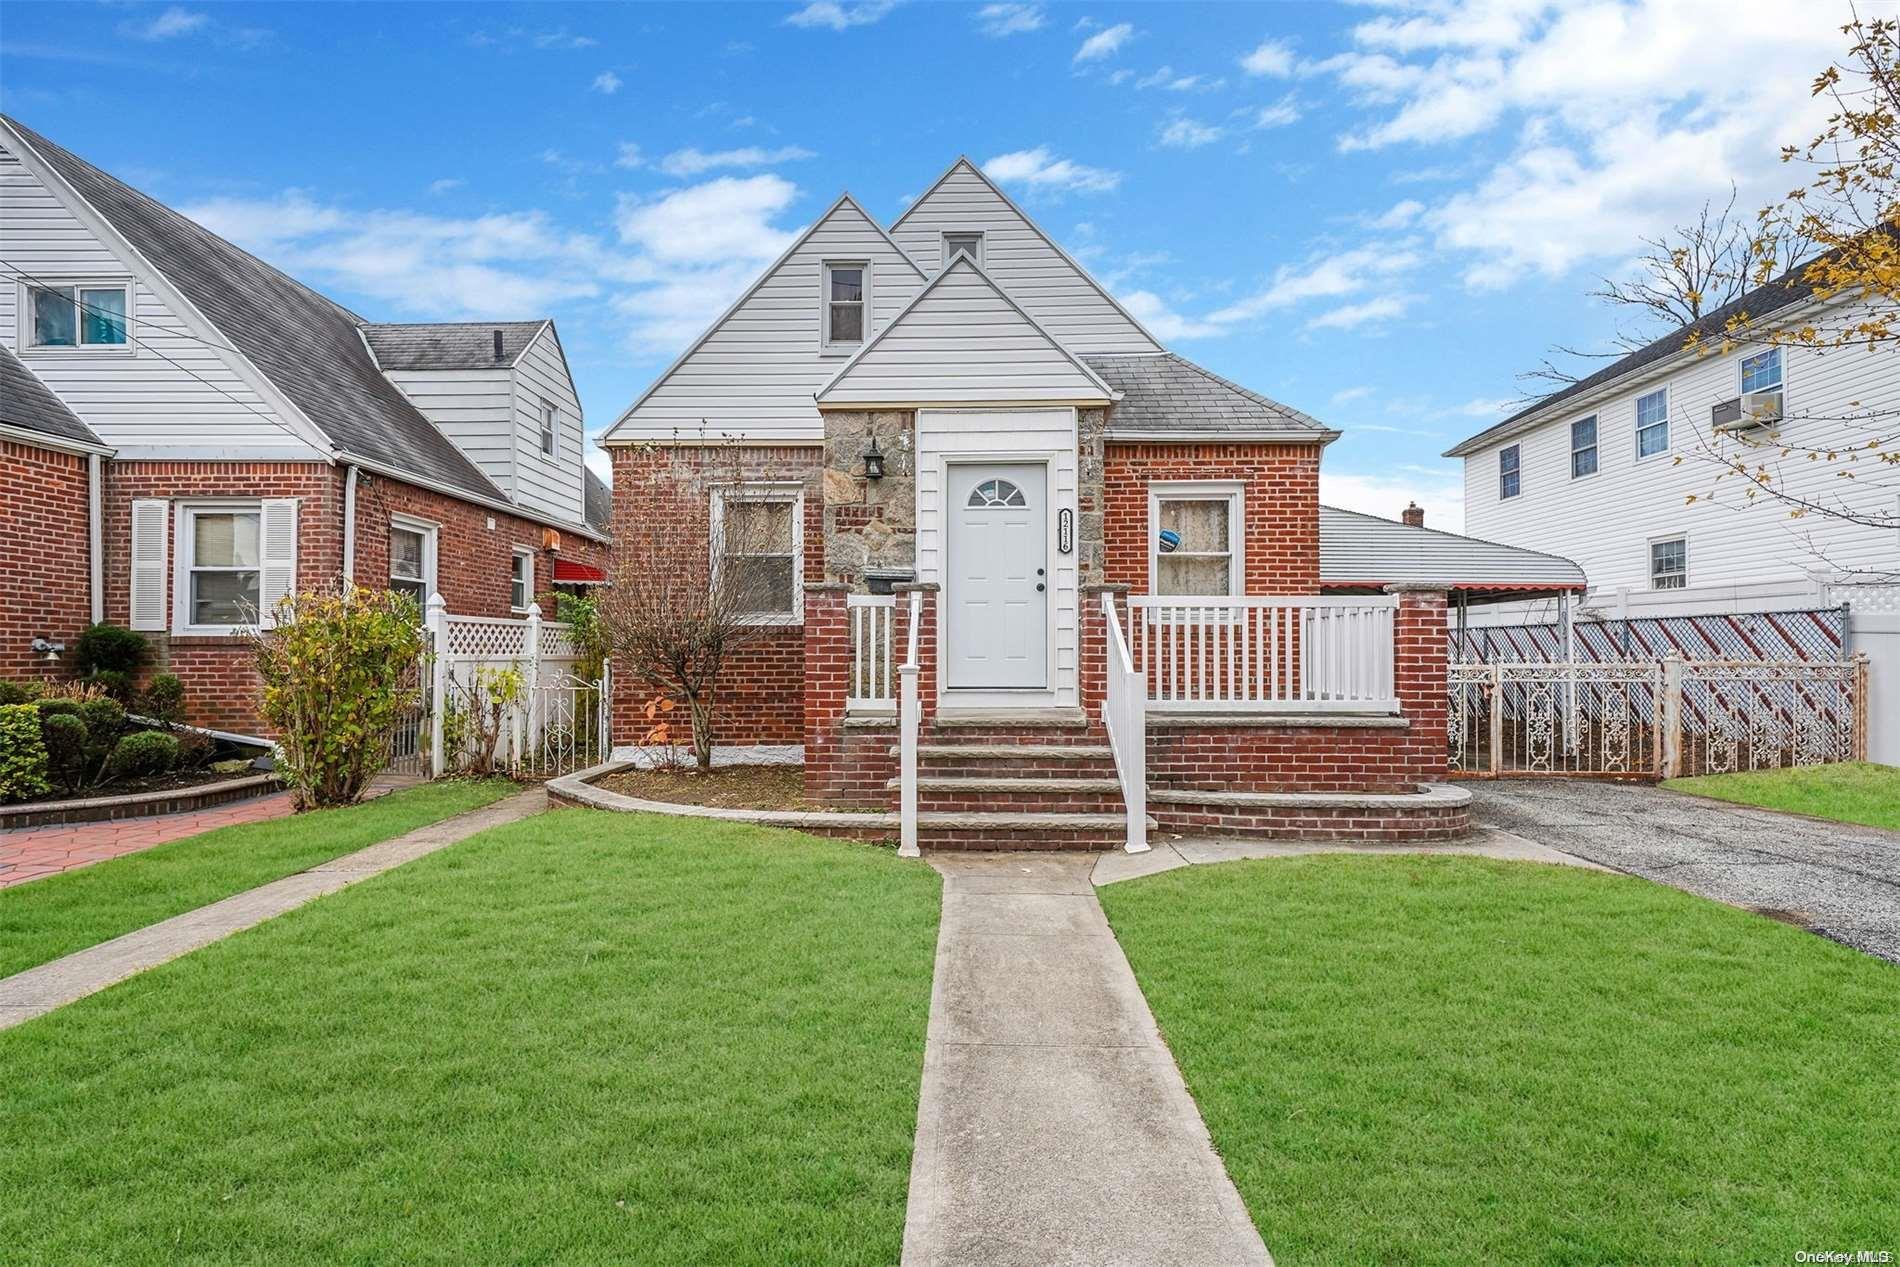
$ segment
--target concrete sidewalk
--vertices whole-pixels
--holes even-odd
[[[1272,1262],[1221,1162],[1093,892],[1090,855],[1007,855],[935,856],[945,887],[903,1255],[907,1267],[1214,1264],[1244,1267]]]
[[[1100,855],[1092,871],[1094,884],[1104,885],[1193,865],[1215,864],[1245,859],[1281,858],[1324,853],[1346,853],[1382,856],[1411,854],[1464,856],[1574,866],[1588,869],[1609,870],[1586,859],[1554,849],[1494,827],[1480,827],[1459,841],[1400,844],[1377,842],[1314,842],[1265,840],[1153,839],[1150,852],[1133,855],[1117,850]]]
[[[0,1031],[25,1022],[136,974],[282,914],[308,902],[458,842],[478,832],[541,812],[547,805],[545,791],[538,787],[372,846],[0,980]]]

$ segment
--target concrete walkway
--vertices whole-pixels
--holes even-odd
[[[538,813],[547,807],[544,789],[535,788],[378,844],[0,980],[0,1031],[20,1024],[132,976],[289,911],[305,903],[452,845],[478,832]]]
[[[1212,1146],[1204,1125],[1093,893],[1091,855],[934,856],[945,887],[903,1255],[907,1267],[1188,1264],[1250,1267],[1272,1261]]]
[[[1609,870],[1581,857],[1549,847],[1494,827],[1475,827],[1469,836],[1454,842],[1408,844],[1192,839],[1165,841],[1155,838],[1148,853],[1131,855],[1118,850],[1100,855],[1093,869],[1093,883],[1102,885],[1185,867],[1247,859],[1279,858],[1322,853],[1348,853],[1386,856],[1401,854],[1430,854],[1464,856],[1576,866],[1590,869]]]

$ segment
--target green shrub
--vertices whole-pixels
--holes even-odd
[[[169,673],[159,673],[152,678],[140,700],[140,711],[149,718],[170,724],[180,724],[184,718],[184,691],[182,681],[177,675]]]
[[[180,744],[175,736],[161,731],[140,731],[125,736],[113,747],[108,763],[108,771],[114,778],[131,778],[161,774],[170,770],[177,764]]]
[[[48,714],[42,708],[40,722],[42,738],[47,752],[48,770],[53,781],[65,791],[76,791],[87,782],[90,742],[86,725],[75,713],[59,712]]]
[[[132,676],[124,671],[106,669],[94,673],[85,680],[105,693],[109,697],[122,703],[130,702],[135,694]]]
[[[74,653],[74,663],[82,677],[95,677],[104,672],[123,674],[128,680],[144,660],[149,650],[149,642],[143,635],[119,626],[101,623],[88,626],[78,638]]]
[[[82,701],[70,698],[60,697],[41,699],[34,703],[42,718],[56,715],[68,715],[79,717]]]
[[[0,705],[19,705],[31,702],[38,696],[38,684],[31,682],[24,683],[7,680],[0,680]]]
[[[0,705],[0,803],[25,799],[49,792],[47,751],[41,732],[40,714],[33,706],[26,704]]]
[[[80,702],[77,713],[84,722],[94,745],[109,749],[127,727],[126,710],[116,699],[101,697]]]
[[[279,771],[301,808],[353,803],[388,759],[391,734],[400,715],[416,704],[420,693],[416,670],[425,647],[425,634],[415,620],[415,605],[407,596],[358,588],[338,593],[302,590],[278,603],[269,626],[252,636],[256,662],[263,683],[260,713],[280,734]]]

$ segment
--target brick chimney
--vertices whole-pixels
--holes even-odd
[[[1402,512],[1400,521],[1409,526],[1420,527],[1424,526],[1425,513],[1423,508],[1419,506],[1413,500]]]

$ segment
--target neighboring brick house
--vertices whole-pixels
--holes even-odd
[[[562,582],[599,583],[607,569],[606,490],[585,469],[581,407],[552,321],[401,325],[370,323],[10,119],[0,119],[0,348],[6,351],[4,524],[0,552],[32,598],[11,608],[0,631],[0,673],[48,670],[32,640],[70,644],[88,620],[102,619],[144,632],[156,648],[150,670],[180,675],[191,722],[237,733],[256,733],[255,681],[239,631],[287,591],[344,582],[441,595],[456,614],[517,615]],[[59,431],[46,421],[55,411],[80,428]]]
[[[778,502],[781,539],[750,551],[740,567],[782,569],[779,599],[756,615],[769,629],[721,683],[720,743],[776,747],[803,760],[808,794],[843,806],[891,807],[898,797],[893,668],[908,658],[913,604],[924,724],[918,785],[923,843],[940,847],[1105,847],[1125,840],[1123,785],[1144,766],[1148,808],[1161,827],[1294,836],[1441,837],[1464,829],[1463,794],[1432,785],[1445,774],[1446,594],[1464,587],[1472,550],[1521,573],[1502,589],[1550,593],[1581,581],[1567,564],[1400,524],[1328,517],[1318,500],[1320,461],[1337,431],[1170,353],[971,163],[961,158],[886,231],[847,195],[840,198],[605,433],[615,468],[614,526],[625,566],[639,566],[641,531],[684,534],[714,557],[733,508]],[[1147,695],[1144,760],[1113,754],[1103,722],[1109,670],[1121,657],[1107,625],[1111,606]],[[647,692],[636,666],[621,666],[617,715],[629,720]],[[1342,537],[1341,572],[1327,574],[1326,523]]]

